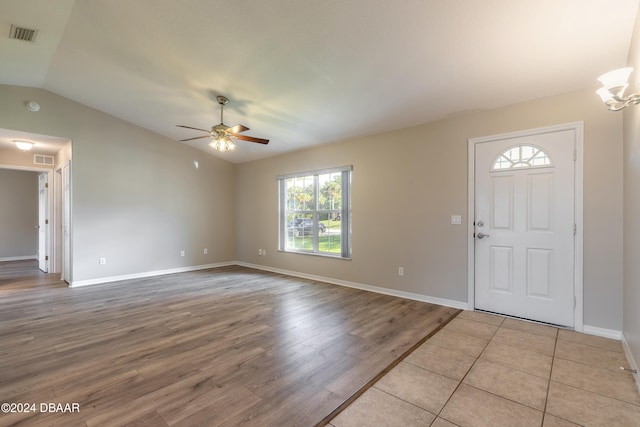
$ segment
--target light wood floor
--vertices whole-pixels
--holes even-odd
[[[107,426],[133,425],[138,426],[306,426],[323,425],[458,313],[459,310],[239,267],[229,267],[70,289],[54,275],[41,274],[28,262],[0,263],[0,402],[36,404],[36,412],[0,414],[0,426],[14,425]],[[41,403],[79,404],[79,413],[40,412]]]

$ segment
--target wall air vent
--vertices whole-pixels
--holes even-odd
[[[34,164],[39,165],[49,166],[53,166],[54,164],[54,158],[53,156],[43,155],[36,154],[35,156],[34,154]]]
[[[15,25],[11,25],[9,39],[15,39],[30,42],[34,42],[36,34],[37,34],[37,30],[24,28],[25,27],[20,27]]]

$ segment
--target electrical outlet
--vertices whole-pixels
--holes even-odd
[[[404,276],[404,267],[398,267],[398,275],[400,276]]]
[[[206,248],[204,248],[203,253],[204,255],[208,254],[208,249]]]
[[[262,256],[262,249],[258,249],[258,256]]]
[[[100,258],[99,259],[99,264],[101,265],[105,265],[106,263],[106,258],[102,257]]]
[[[181,257],[184,257],[185,255],[185,251],[183,250],[182,249],[180,253]]]

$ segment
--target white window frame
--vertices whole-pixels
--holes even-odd
[[[279,250],[285,252],[322,256],[343,259],[351,259],[351,178],[353,166],[343,166],[334,168],[324,169],[277,176],[279,192]],[[290,211],[287,210],[286,180],[294,178],[307,177],[313,177],[314,184],[314,199],[312,209],[304,211],[312,213],[314,226],[313,235],[313,250],[287,248],[287,215]],[[341,252],[336,254],[328,252],[321,252],[318,248],[318,214],[326,212],[318,207],[319,180],[319,176],[333,173],[342,173],[341,186],[341,196],[340,223],[341,227],[340,240]]]
[[[499,155],[493,160],[490,172],[494,172],[511,171],[515,169],[524,169],[545,168],[554,167],[553,162],[549,154],[544,149],[532,144],[521,144],[517,145],[511,146]],[[525,159],[520,156],[517,161],[508,158],[505,154],[516,148],[520,149],[519,150],[520,155],[523,148],[533,148],[538,150],[538,152],[543,154],[548,163],[540,165],[534,165],[529,162],[535,158],[535,155]],[[508,162],[512,164],[508,167],[496,167],[499,159],[503,158]],[[517,166],[522,165],[524,166]]]

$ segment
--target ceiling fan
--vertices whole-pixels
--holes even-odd
[[[213,138],[209,144],[213,148],[222,152],[233,150],[236,145],[232,140],[235,139],[253,142],[267,145],[270,140],[243,135],[239,134],[250,129],[240,124],[230,127],[223,123],[223,116],[224,106],[230,101],[225,97],[220,95],[216,98],[221,107],[221,120],[220,124],[213,126],[210,131],[193,127],[182,125],[176,125],[179,127],[201,131],[207,133],[207,135],[180,140],[182,142],[204,138]]]

